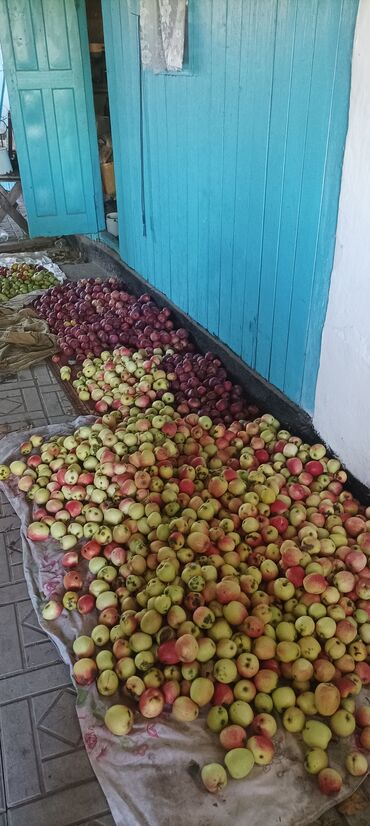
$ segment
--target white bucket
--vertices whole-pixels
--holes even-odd
[[[8,174],[12,172],[12,167],[7,149],[4,147],[0,147],[0,175],[4,175]]]
[[[116,237],[118,237],[119,233],[118,228],[118,213],[114,212],[113,212],[106,215],[106,221],[107,231],[111,234]]]

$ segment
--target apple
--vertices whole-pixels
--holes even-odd
[[[305,715],[301,709],[297,706],[293,706],[285,709],[282,720],[284,728],[288,731],[292,733],[296,733],[302,731],[305,725],[306,719]]]
[[[112,669],[106,669],[101,672],[97,680],[97,688],[100,694],[104,696],[112,696],[116,692],[118,688],[119,682],[117,675]]]
[[[208,711],[207,718],[207,725],[210,730],[216,733],[220,733],[228,724],[228,714],[227,710],[224,706],[220,705],[215,705]]]
[[[89,685],[94,682],[97,672],[97,668],[94,660],[87,658],[83,657],[76,662],[73,667],[73,674],[76,682],[80,685]]]
[[[340,774],[335,770],[330,768],[325,768],[320,771],[318,775],[318,781],[321,794],[331,795],[336,794],[341,790],[342,784],[342,778]]]
[[[255,716],[253,720],[251,725],[251,729],[253,733],[258,735],[260,734],[264,735],[268,737],[272,737],[276,734],[277,728],[276,720],[271,714],[267,713],[260,713]]]
[[[203,766],[201,772],[201,778],[206,790],[212,793],[216,793],[222,790],[227,784],[227,774],[224,767],[220,764],[216,763],[210,763]]]
[[[358,727],[359,726],[362,728],[366,727],[370,727],[370,705],[366,706],[360,706],[357,708],[355,716]]]
[[[113,670],[115,663],[115,659],[111,651],[106,649],[103,649],[98,652],[95,659],[97,667],[99,671]]]
[[[254,762],[254,758],[250,749],[246,748],[234,748],[227,752],[224,759],[225,764],[230,776],[234,779],[241,779],[247,776],[253,768]]]
[[[323,769],[328,767],[328,757],[327,753],[324,749],[317,747],[313,748],[310,748],[305,755],[304,764],[306,771],[311,774],[317,774]]]
[[[96,646],[101,647],[107,644],[110,638],[109,629],[106,625],[101,624],[94,627],[91,633],[91,636]]]
[[[177,661],[186,662],[191,662],[196,659],[198,652],[199,647],[196,639],[190,634],[182,634],[176,641],[174,647],[175,653],[177,656]]]
[[[75,655],[79,658],[91,658],[95,651],[95,645],[93,640],[90,636],[83,635],[76,638],[73,643],[73,651]]]
[[[90,613],[94,609],[95,605],[95,597],[91,594],[85,594],[78,598],[77,606],[77,610],[82,614]]]
[[[213,673],[216,680],[220,683],[229,684],[233,682],[237,679],[238,671],[237,666],[234,661],[226,658],[223,658],[216,661],[214,666]]]
[[[43,541],[47,539],[49,535],[50,531],[49,526],[44,522],[35,521],[29,524],[27,531],[27,537],[33,541]]]
[[[74,591],[66,591],[63,596],[63,607],[67,609],[68,611],[72,611],[77,609],[78,597],[77,593]]]
[[[197,677],[192,681],[190,689],[190,696],[193,701],[200,707],[207,705],[211,701],[214,691],[214,686],[212,681],[204,677]]]
[[[331,717],[329,722],[333,733],[341,737],[347,737],[351,735],[355,730],[356,725],[356,721],[354,715],[344,709],[338,709]]]
[[[130,677],[135,675],[136,669],[135,661],[130,657],[125,656],[121,658],[116,662],[115,667],[115,672],[121,681],[122,680],[124,682]]]
[[[245,730],[242,726],[235,724],[225,726],[220,732],[219,735],[219,739],[222,746],[227,750],[245,746],[247,736]]]
[[[246,727],[252,722],[254,716],[252,708],[249,703],[240,700],[236,700],[230,705],[229,710],[229,718],[231,722],[241,726]]]
[[[259,661],[256,655],[252,653],[248,652],[242,652],[238,657],[236,663],[237,670],[240,675],[245,678],[249,678],[254,677],[257,673],[259,669]]]
[[[272,697],[273,703],[275,708],[279,713],[285,709],[295,705],[296,703],[296,696],[294,690],[289,686],[282,686],[275,689],[272,693]]]
[[[10,473],[16,476],[22,476],[25,472],[27,468],[27,467],[26,463],[19,460],[15,460],[10,463],[9,467]],[[3,479],[8,477],[6,475]]]
[[[248,738],[246,746],[252,753],[256,765],[267,765],[271,763],[275,752],[274,746],[272,740],[264,735],[255,735]]]
[[[59,617],[63,609],[63,605],[54,599],[50,599],[43,607],[41,612],[44,619],[48,621],[51,621]]]
[[[332,683],[319,683],[316,687],[314,694],[316,707],[319,714],[326,717],[332,716],[339,708],[341,697],[338,688]]]
[[[347,771],[353,776],[364,776],[368,771],[368,762],[366,756],[362,752],[356,751],[352,751],[347,755],[345,763]]]
[[[273,701],[271,695],[262,692],[258,692],[255,696],[254,701],[254,707],[257,713],[272,713],[274,706]]]
[[[325,750],[332,737],[332,732],[328,726],[320,721],[316,720],[307,720],[302,732],[304,743],[311,748],[319,748]]]
[[[193,702],[190,697],[184,696],[180,696],[175,699],[172,708],[172,714],[176,720],[181,721],[189,722],[196,719],[199,713],[199,708],[197,704]]]
[[[315,637],[310,636],[307,636],[300,638],[299,643],[300,651],[302,657],[312,662],[314,662],[319,656],[321,652],[321,646],[319,642]]]
[[[365,726],[367,727],[362,728],[360,735],[360,738],[359,738],[361,746],[367,750],[368,751],[370,751],[370,726]]]
[[[128,707],[121,704],[114,704],[105,712],[104,723],[111,733],[117,736],[122,736],[129,733],[133,726],[134,720],[134,716],[132,712]]]
[[[138,700],[145,690],[145,683],[141,678],[136,675],[132,675],[126,679],[125,686],[125,692],[130,696]]]
[[[325,616],[317,620],[316,625],[316,632],[318,636],[324,639],[329,639],[335,636],[336,630],[336,624],[335,620],[328,616]]]
[[[314,673],[314,667],[312,663],[308,660],[302,657],[300,657],[294,661],[291,666],[291,675],[294,680],[300,682],[300,683],[308,681],[311,679]]]
[[[10,467],[4,464],[0,464],[0,481],[4,481],[10,476],[11,472]]]

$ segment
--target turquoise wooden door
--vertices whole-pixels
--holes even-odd
[[[115,104],[112,123],[120,232],[120,252],[123,260],[242,357],[248,364],[308,411],[312,411],[333,256],[343,153],[347,127],[353,36],[359,0],[188,0],[188,64],[184,71],[174,74],[140,72],[138,0],[102,0],[109,88]]]
[[[0,35],[25,203],[31,235],[59,235],[79,233],[95,233],[105,225],[90,71],[85,3],[81,0],[0,0]]]

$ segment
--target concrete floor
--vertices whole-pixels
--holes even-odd
[[[0,805],[0,826],[115,826],[107,802],[93,773],[85,751],[75,710],[75,698],[67,667],[60,661],[57,651],[39,626],[28,596],[23,570],[18,518],[0,493]],[[63,421],[74,413],[70,401],[46,364],[42,363],[0,382],[0,437],[9,432]],[[351,814],[333,808],[317,822],[314,826],[370,826],[370,777],[351,803]],[[62,267],[70,279],[105,275],[100,268],[92,264],[75,264]]]

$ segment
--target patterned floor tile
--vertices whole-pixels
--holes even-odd
[[[70,680],[68,667],[61,662],[58,651],[41,629],[29,598],[24,577],[18,517],[0,492],[0,811],[0,826],[73,826],[114,826],[106,800],[91,768],[83,743],[75,708],[75,695]],[[16,430],[25,430],[51,423],[61,423],[75,414],[70,400],[46,363],[41,363],[16,375],[11,375],[0,381],[0,436]],[[100,269],[84,265],[77,275],[102,275]]]
[[[0,773],[1,771],[0,778],[0,812],[5,812],[6,808],[6,801],[4,785],[4,770],[1,751],[0,749]],[[2,826],[3,822],[0,815],[0,826]]]
[[[47,795],[35,801],[8,810],[8,826],[51,826],[77,826],[84,824],[99,824],[100,818],[109,812],[104,794],[96,780],[91,780],[56,793]]]

